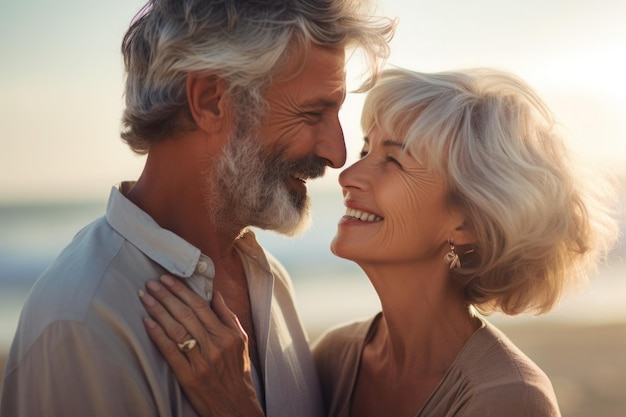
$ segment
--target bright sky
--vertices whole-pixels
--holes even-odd
[[[122,110],[123,71],[120,50],[121,39],[133,15],[143,5],[143,0],[111,0],[96,3],[74,0],[55,2],[44,0],[1,0],[0,12],[0,203],[25,200],[106,198],[111,185],[121,180],[137,178],[144,160],[132,154],[119,138],[119,122]],[[527,0],[514,3],[500,0],[440,0],[436,2],[409,0],[380,0],[380,13],[401,18],[389,63],[422,71],[434,71],[477,66],[494,66],[517,73],[537,89],[572,135],[574,148],[594,162],[617,170],[626,166],[626,61],[626,2],[619,0]],[[341,113],[352,161],[360,148],[359,114],[362,97],[351,95]],[[330,175],[322,184],[333,187],[335,175]]]

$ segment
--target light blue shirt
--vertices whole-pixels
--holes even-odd
[[[147,335],[142,320],[146,313],[136,293],[146,282],[167,272],[179,277],[196,292],[210,302],[215,271],[213,261],[177,235],[161,227],[148,215],[128,200],[116,187],[112,189],[105,216],[81,230],[34,286],[24,306],[6,367],[0,402],[0,416],[196,416],[166,363]],[[257,371],[253,372],[258,395],[264,403],[268,417],[318,417],[323,415],[320,392],[308,344],[294,305],[291,281],[283,267],[258,245],[252,232],[248,230],[236,244],[246,273],[264,384],[260,384]]]

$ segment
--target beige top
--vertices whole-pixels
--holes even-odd
[[[491,324],[484,321],[482,328],[476,331],[460,352],[440,383],[415,417],[559,417],[560,413],[552,386],[546,375],[505,336]],[[380,314],[373,319],[352,323],[327,332],[314,347],[313,352],[328,417],[349,417],[350,401],[355,384],[362,351]]]
[[[207,300],[211,297],[214,272],[214,262],[182,238],[161,227],[114,188],[109,199],[106,215],[80,231],[49,269],[38,279],[25,304],[6,366],[0,401],[0,417],[146,416],[196,416],[166,363],[147,335],[141,320],[147,315],[137,295],[138,289],[144,288],[147,280],[156,279],[166,271],[177,276]],[[261,391],[256,370],[254,374],[257,392],[266,409],[267,416],[278,417],[310,416],[320,417],[323,413],[317,378],[307,341],[294,306],[290,279],[280,264],[259,246],[252,232],[247,232],[237,243],[248,281],[253,316],[266,392]]]

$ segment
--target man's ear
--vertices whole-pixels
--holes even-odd
[[[219,76],[196,73],[192,73],[187,76],[186,89],[188,104],[191,115],[198,127],[203,130],[209,132],[219,131],[223,126],[225,115],[226,106],[225,93],[226,90],[224,81]]]

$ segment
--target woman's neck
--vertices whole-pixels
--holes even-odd
[[[380,359],[400,372],[420,373],[425,375],[445,372],[474,332],[481,326],[480,321],[472,315],[463,295],[462,290],[454,285],[445,268],[435,268],[419,270],[411,267],[401,268],[396,266],[392,268],[386,267],[366,270],[380,298],[383,312],[376,334],[372,340],[373,351],[380,355]]]
[[[447,270],[436,265],[431,268],[422,266],[396,264],[379,266],[362,266],[375,287],[381,301],[383,313],[379,321],[374,324],[373,332],[364,347],[350,407],[350,416],[369,417],[389,414],[389,410],[394,410],[394,415],[416,415],[424,405],[444,376],[465,344],[480,325],[479,320],[473,317],[467,307],[461,290],[453,286]]]

